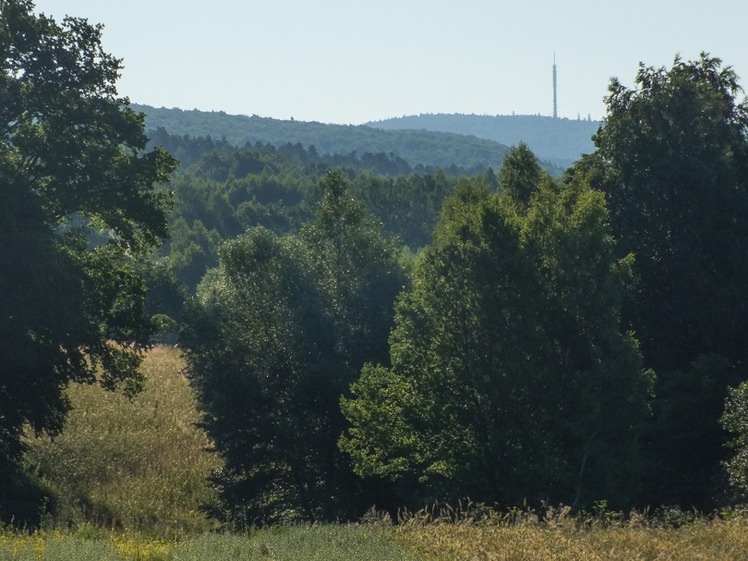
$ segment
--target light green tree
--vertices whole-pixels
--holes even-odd
[[[732,457],[725,461],[725,467],[729,476],[730,484],[743,502],[748,498],[748,382],[744,382],[737,387],[730,389],[725,406],[725,410],[721,418],[721,425],[732,437],[728,444],[734,451]]]
[[[618,260],[608,225],[604,197],[578,179],[564,186],[542,176],[517,196],[511,189],[501,198],[479,183],[463,183],[446,205],[433,243],[417,262],[412,288],[398,300],[395,329],[390,339],[391,368],[367,364],[342,406],[351,427],[339,444],[352,457],[357,474],[391,479],[409,504],[432,500],[464,498],[506,504],[528,501],[561,501],[581,506],[603,497],[618,505],[630,500],[638,482],[639,468],[636,439],[647,414],[649,374],[643,372],[635,339],[620,330],[619,308],[630,275],[631,259]],[[503,169],[500,178],[513,175]]]

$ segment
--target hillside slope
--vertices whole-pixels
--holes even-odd
[[[267,143],[277,146],[299,143],[305,147],[313,146],[321,154],[380,153],[393,154],[402,158],[414,167],[419,165],[447,168],[453,165],[467,169],[484,169],[489,166],[498,170],[509,149],[505,145],[492,140],[446,132],[434,131],[388,130],[366,126],[338,125],[235,115],[229,115],[223,112],[186,111],[179,109],[154,108],[149,106],[133,104],[133,109],[146,114],[146,129],[153,130],[163,127],[169,134],[210,137],[217,139],[224,139],[238,147],[246,144]]]
[[[595,150],[591,138],[600,126],[600,121],[587,120],[555,119],[550,117],[537,115],[488,116],[483,115],[443,114],[422,114],[366,123],[371,127],[389,130],[418,130],[448,132],[488,139],[510,146],[524,141],[540,159],[563,168],[568,167],[584,153],[590,153]]]

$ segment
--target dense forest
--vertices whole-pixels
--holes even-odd
[[[525,142],[540,159],[558,167],[567,168],[583,155],[593,152],[595,148],[592,139],[601,123],[588,117],[575,119],[559,118],[537,115],[505,115],[419,114],[366,123],[371,127],[389,130],[422,130],[448,132],[488,139],[510,146],[515,145],[520,141]]]
[[[382,153],[403,159],[413,168],[461,168],[476,171],[490,167],[498,168],[508,151],[508,146],[491,139],[445,131],[409,130],[386,130],[382,127],[338,125],[267,118],[256,116],[229,115],[222,112],[189,111],[133,105],[134,110],[145,113],[147,130],[162,129],[171,135],[210,138],[227,142],[235,146],[260,143],[281,146],[289,143],[297,144],[324,155]],[[560,175],[565,167],[543,161],[543,169],[554,175]],[[571,158],[565,158],[567,163],[579,156],[581,151]]]
[[[336,155],[320,156],[314,148],[307,150],[298,143],[277,148],[269,144],[259,144],[237,148],[223,142],[216,143],[209,139],[172,136],[160,129],[151,133],[151,145],[167,149],[185,162],[195,161],[181,169],[174,175],[168,187],[175,192],[175,204],[169,218],[171,234],[156,254],[156,263],[192,292],[207,270],[218,265],[218,250],[223,241],[237,236],[253,226],[262,226],[279,235],[297,232],[314,217],[315,207],[325,194],[324,179],[329,170],[338,170],[347,181],[352,195],[377,217],[385,234],[394,237],[414,252],[428,244],[439,217],[443,201],[452,192],[455,183],[468,172],[454,167],[449,174],[439,169],[418,168],[418,174],[403,160],[388,154]],[[477,174],[490,184],[497,185],[496,175],[490,167]],[[177,294],[174,301],[175,306],[183,299]]]
[[[54,21],[34,14],[28,1],[0,2],[0,256],[0,478],[0,516],[8,520],[44,494],[25,460],[25,433],[63,433],[70,402],[64,390],[72,382],[87,382],[134,397],[143,387],[142,352],[155,342],[178,343],[187,360],[186,374],[201,410],[203,426],[223,464],[210,479],[218,495],[210,514],[233,527],[295,521],[357,520],[372,505],[392,511],[466,499],[500,508],[565,504],[578,511],[602,504],[618,509],[670,505],[709,511],[745,501],[748,488],[748,108],[733,70],[709,55],[663,68],[641,67],[633,89],[611,81],[605,120],[594,137],[594,148],[558,177],[550,174],[525,142],[506,149],[458,135],[413,136],[353,127],[378,142],[360,150],[341,132],[341,149],[292,134],[277,138],[236,136],[236,131],[175,131],[117,97],[114,85],[122,63],[101,49],[101,29],[81,20]]]

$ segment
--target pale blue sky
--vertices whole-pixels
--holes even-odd
[[[748,89],[748,0],[632,0],[624,1],[592,0],[384,0],[363,2],[358,0],[36,0],[37,11],[60,18],[67,14],[105,24],[104,47],[125,61],[118,91],[134,102],[187,109],[221,110],[234,114],[349,124],[419,113],[552,114],[552,65],[555,51],[558,73],[558,111],[560,117],[598,119],[604,115],[603,98],[612,75],[631,86],[640,61],[651,66],[670,66],[677,52],[685,59],[696,59],[704,49],[734,68]]]

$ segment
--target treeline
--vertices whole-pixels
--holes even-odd
[[[712,509],[738,500],[745,489],[745,402],[746,379],[748,209],[746,112],[732,71],[706,55],[692,64],[677,60],[671,70],[642,68],[634,91],[612,83],[607,122],[596,138],[597,151],[578,162],[560,181],[547,175],[524,143],[511,150],[498,173],[461,179],[448,190],[429,243],[414,257],[406,257],[386,225],[365,207],[375,204],[376,180],[395,186],[398,180],[329,172],[310,218],[298,230],[254,226],[220,248],[218,266],[201,281],[181,334],[192,381],[205,412],[205,425],[227,465],[216,478],[222,497],[221,513],[229,520],[262,523],[285,520],[348,518],[372,504],[393,508],[464,499],[500,505],[563,503],[586,509],[602,499],[615,508],[667,505]],[[729,441],[740,451],[727,463]]]
[[[299,231],[314,216],[314,208],[324,193],[323,178],[330,169],[340,170],[350,184],[351,196],[362,202],[379,219],[386,235],[397,238],[414,252],[429,243],[444,200],[452,191],[458,178],[469,174],[468,170],[452,168],[445,171],[421,166],[412,167],[403,160],[390,154],[319,155],[313,147],[306,149],[299,144],[275,147],[266,143],[239,148],[207,138],[176,137],[159,128],[151,134],[151,145],[163,147],[181,159],[182,167],[167,187],[175,193],[175,205],[170,218],[170,234],[157,255],[158,270],[153,280],[162,287],[157,292],[160,305],[165,305],[165,281],[172,284],[172,302],[167,308],[168,315],[179,315],[177,309],[186,292],[193,292],[206,271],[218,264],[218,248],[223,241],[237,236],[251,227],[262,226],[280,235]],[[479,174],[491,185],[496,185],[495,173],[489,167]]]

